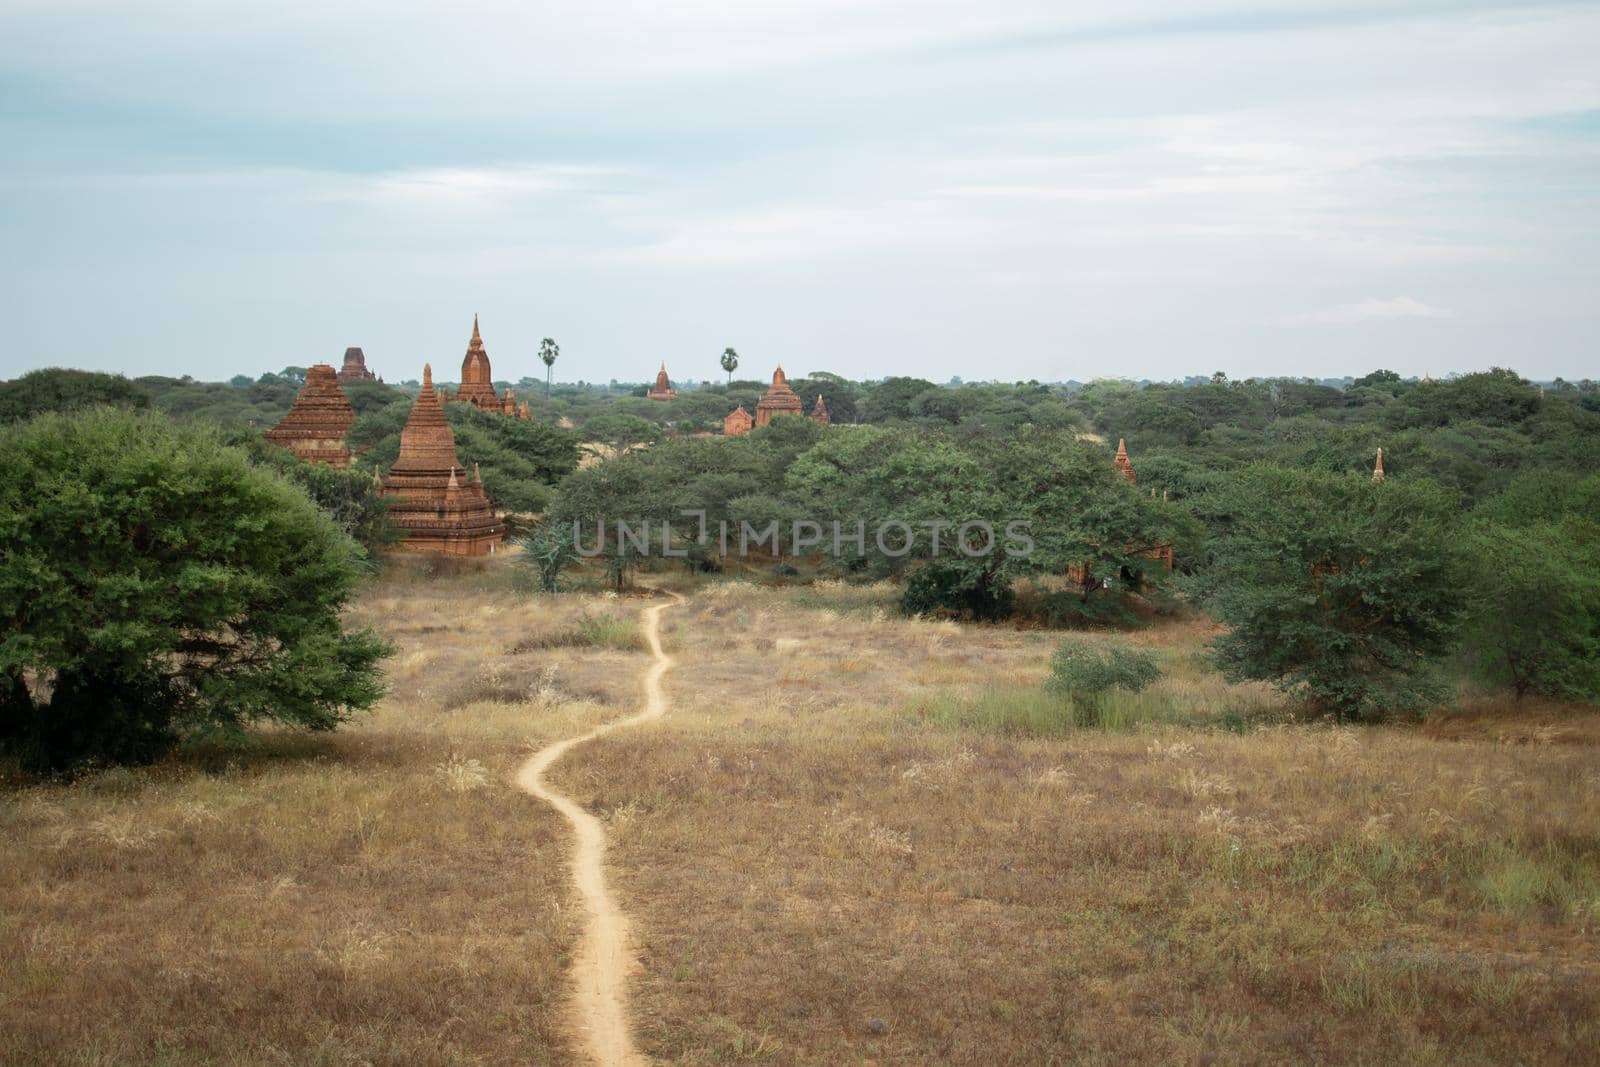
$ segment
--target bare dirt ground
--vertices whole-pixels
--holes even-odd
[[[632,726],[664,715],[667,705],[661,687],[662,676],[672,667],[672,660],[662,650],[659,635],[659,616],[670,605],[663,603],[644,609],[642,631],[653,658],[642,679],[643,707],[635,714],[552,744],[532,756],[519,770],[516,781],[522,790],[554,807],[571,826],[577,839],[572,859],[573,880],[586,911],[586,926],[573,971],[575,1025],[593,1062],[609,1067],[630,1067],[648,1062],[636,1050],[627,1013],[627,977],[638,968],[631,957],[627,920],[607,887],[603,865],[606,843],[602,822],[563,794],[549,789],[544,780],[545,772],[569,750],[620,728]]]

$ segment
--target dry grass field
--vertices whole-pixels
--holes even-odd
[[[1600,1059],[1600,731],[1596,716],[1552,707],[1515,717],[1493,706],[1416,727],[1346,728],[1294,725],[1269,689],[1225,684],[1200,661],[1207,625],[1173,621],[1124,637],[1159,654],[1164,680],[1115,708],[1120,730],[1072,730],[1037,693],[1059,635],[896,618],[890,588],[702,583],[661,575],[690,598],[662,616],[668,714],[571,751],[549,778],[606,821],[612,888],[629,915],[640,958],[631,1000],[640,1045],[656,1060],[681,1063],[918,1064],[1217,1062],[1589,1063]],[[390,695],[374,713],[331,737],[266,736],[253,752],[196,751],[149,769],[56,786],[4,781],[0,810],[0,1063],[573,1063],[566,969],[578,934],[564,823],[511,784],[529,751],[632,709],[645,656],[635,622],[644,600],[575,594],[530,599],[513,590],[504,562],[436,567],[404,559],[369,590],[353,614],[394,639]]]
[[[330,736],[268,735],[254,752],[197,752],[146,770],[109,772],[71,786],[4,783],[0,804],[0,1063],[128,1064],[565,1063],[565,963],[578,931],[567,903],[566,829],[555,814],[514,789],[511,775],[532,748],[619,713],[634,701],[638,638],[634,603],[575,597],[528,601],[509,590],[504,571],[449,567],[446,576],[428,577],[424,560],[405,559],[357,605],[356,621],[378,626],[398,645],[388,668],[393,691],[374,713]]]
[[[644,1045],[659,1059],[683,1063],[924,1064],[1203,1062],[1594,1063],[1600,1055],[1600,722],[1551,713],[1527,726],[1493,716],[1425,729],[1282,726],[1270,691],[1226,685],[1197,661],[1206,627],[1173,623],[1129,638],[1159,651],[1168,676],[1133,711],[1179,719],[1115,732],[1052,732],[1031,701],[1059,635],[903,620],[883,610],[893,591],[837,586],[775,591],[734,583],[704,589],[666,617],[672,711],[662,722],[608,737],[578,754],[556,777],[612,820],[614,879],[635,920],[644,969],[633,990]],[[1270,725],[1236,734],[1213,725],[1231,715]]]

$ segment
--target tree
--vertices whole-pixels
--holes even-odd
[[[547,373],[545,397],[548,402],[550,396],[551,376],[553,372],[553,365],[559,355],[559,348],[554,339],[547,337],[541,341],[540,356],[547,368]]]
[[[522,550],[514,558],[519,562],[532,566],[536,571],[540,590],[549,593],[557,592],[560,572],[576,557],[571,530],[562,531],[550,522],[539,522],[527,533],[512,540]]]
[[[1225,510],[1243,518],[1225,539],[1213,545],[1214,563],[1197,584],[1207,606],[1229,629],[1213,646],[1219,663],[1231,678],[1267,680],[1342,719],[1372,718],[1391,710],[1414,711],[1442,694],[1430,669],[1456,645],[1466,607],[1467,571],[1459,545],[1460,499],[1450,490],[1421,478],[1373,482],[1369,477],[1254,466],[1234,476]]]
[[[47,368],[30,372],[13,381],[0,383],[0,424],[20,421],[41,413],[70,411],[97,405],[107,405],[132,408],[149,407],[149,395],[140,385],[120,375],[56,368]]]
[[[1492,523],[1477,523],[1470,536],[1475,560],[1474,609],[1466,647],[1479,676],[1510,689],[1519,700],[1529,694],[1576,699],[1600,698],[1600,525],[1573,516],[1559,522],[1545,522],[1514,527]]]
[[[729,385],[731,388],[732,375],[739,363],[739,358],[735,349],[731,347],[726,347],[720,359],[721,366],[727,372]]]
[[[156,758],[182,738],[208,733],[236,734],[256,719],[327,731],[376,701],[384,689],[377,664],[389,647],[371,631],[345,632],[339,614],[363,575],[362,552],[294,486],[221,443],[213,429],[171,422],[165,416],[98,409],[71,416],[48,415],[0,434],[0,655],[0,742],[33,770],[59,770],[90,762],[139,762]]]

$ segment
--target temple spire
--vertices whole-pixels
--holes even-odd
[[[1377,449],[1376,462],[1372,477],[1373,481],[1382,481],[1385,477],[1385,473],[1383,459],[1383,453],[1381,447]]]
[[[1114,461],[1114,467],[1120,473],[1131,483],[1136,482],[1136,473],[1132,465],[1127,451],[1125,439],[1120,437]]]
[[[432,390],[431,363],[425,363],[423,379],[423,388]]]
[[[481,344],[481,337],[479,327],[478,314],[474,313],[474,323],[471,341]]]

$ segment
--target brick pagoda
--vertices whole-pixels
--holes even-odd
[[[808,417],[812,420],[822,425],[831,425],[831,416],[826,406],[822,395],[818,394],[814,405]]]
[[[494,388],[490,362],[480,334],[478,318],[475,314],[472,335],[463,361],[459,388],[451,400],[470,403],[481,410],[529,420],[532,416],[525,401],[519,406],[512,387],[507,387],[504,396],[499,395]]]
[[[799,397],[788,384],[785,374],[780,364],[773,373],[771,387],[758,402],[755,417],[755,426],[759,427],[767,425],[773,417],[780,415],[802,415],[804,411],[803,404]]]
[[[477,473],[470,480],[457,461],[454,437],[432,382],[431,365],[425,365],[422,387],[401,435],[400,452],[382,486],[390,497],[390,518],[403,534],[402,549],[456,555],[484,555],[493,553],[504,538],[504,526],[496,517]]]
[[[740,405],[725,417],[723,431],[724,436],[736,436],[750,434],[753,424],[752,416]]]
[[[347,347],[344,356],[343,364],[338,373],[338,379],[340,383],[346,383],[376,380],[376,375],[368,369],[365,363],[364,354],[361,347]]]
[[[264,436],[269,442],[289,449],[304,462],[323,462],[336,469],[343,469],[349,465],[352,455],[343,438],[355,420],[355,414],[340,385],[333,367],[327,364],[317,364],[308,369],[306,381],[287,415]]]
[[[654,386],[646,393],[648,399],[660,401],[670,401],[676,398],[676,392],[672,388],[663,361],[656,377]]]

